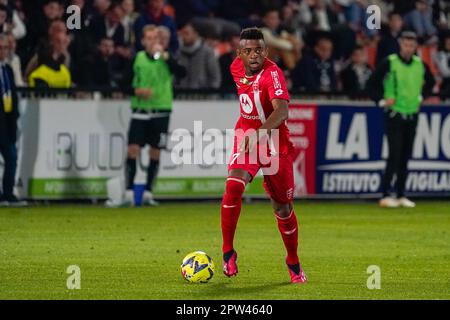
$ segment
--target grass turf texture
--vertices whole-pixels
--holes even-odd
[[[235,244],[239,254],[239,275],[229,280],[222,274],[219,204],[164,204],[157,208],[113,209],[91,206],[45,206],[20,209],[0,208],[0,299],[450,299],[450,202],[419,202],[416,209],[380,209],[373,203],[308,202],[302,201],[295,204],[300,223],[300,256],[309,279],[307,285],[291,285],[284,261],[285,253],[269,203],[244,204]],[[184,255],[195,250],[202,250],[208,253],[216,263],[216,273],[208,284],[187,284],[180,276],[180,264]],[[66,267],[77,264],[81,269],[81,290],[68,290]],[[369,290],[366,285],[369,276],[366,272],[369,265],[378,265],[381,269],[381,290]]]

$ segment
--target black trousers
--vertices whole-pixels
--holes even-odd
[[[5,197],[8,201],[13,195],[13,190],[15,182],[15,177],[17,165],[17,150],[16,146],[17,134],[17,117],[13,115],[7,114],[9,115],[3,115],[0,119],[0,155],[2,156],[4,164],[2,182],[2,192],[0,192],[0,196]]]
[[[382,183],[382,188],[383,196],[390,196],[392,178],[396,175],[396,189],[397,197],[403,197],[405,192],[406,179],[408,174],[407,167],[408,161],[411,156],[416,130],[418,115],[417,114],[406,116],[391,110],[385,111],[385,131],[387,136],[389,156],[387,160],[386,167]]]
[[[0,154],[2,155],[4,162],[4,170],[2,182],[2,188],[3,196],[7,199],[11,198],[13,194],[13,189],[15,182],[15,178],[17,163],[17,151],[15,143],[13,144],[0,144]]]

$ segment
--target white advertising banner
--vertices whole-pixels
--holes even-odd
[[[19,151],[17,179],[17,191],[21,197],[41,199],[105,198],[107,194],[106,181],[113,177],[123,177],[127,148],[127,136],[131,113],[128,100],[102,100],[22,99],[21,104]],[[385,162],[382,110],[371,105],[346,102],[334,104],[294,103],[290,104],[290,118],[288,123],[295,148],[294,154],[295,196],[325,196],[329,197],[356,196],[372,197],[379,195],[380,181]],[[240,112],[236,100],[222,101],[204,101],[188,100],[175,102],[170,122],[167,149],[162,151],[159,175],[154,190],[155,195],[190,197],[222,196],[227,172],[226,164],[231,154],[234,126]],[[407,190],[415,195],[447,195],[450,188],[449,162],[450,148],[450,107],[440,106],[424,106],[420,115],[407,185]],[[135,184],[145,184],[145,173],[148,160],[148,149],[143,149],[140,158]],[[264,195],[259,175],[246,191],[248,195]],[[0,175],[2,172],[2,162],[0,158]]]
[[[106,179],[123,175],[126,156],[127,134],[131,114],[128,100],[73,100],[43,99],[41,100],[24,100],[21,107],[19,152],[18,191],[21,196],[29,198],[61,199],[66,198],[104,198],[106,194]],[[162,152],[158,183],[157,182],[155,193],[174,195],[207,194],[221,194],[223,187],[223,178],[226,174],[226,164],[231,147],[233,128],[238,115],[238,109],[233,101],[214,102],[204,101],[176,101],[171,117],[168,140],[168,148]],[[148,149],[144,148],[141,153],[136,180],[137,184],[145,181],[145,168],[148,161]]]

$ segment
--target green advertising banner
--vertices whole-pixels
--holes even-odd
[[[62,179],[44,178],[30,179],[28,185],[29,189],[28,192],[31,197],[35,199],[59,199],[82,198],[107,198],[106,182],[107,178],[66,178]],[[159,178],[155,187],[155,196],[179,196],[183,197],[198,196],[214,196],[221,197],[225,189],[225,178],[209,177],[201,177],[199,178],[191,177],[185,178]],[[263,181],[263,177],[255,177],[254,181],[246,187],[246,195],[264,195]]]

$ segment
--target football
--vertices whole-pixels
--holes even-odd
[[[213,277],[214,273],[214,263],[210,257],[205,253],[201,251],[197,251],[187,254],[181,265],[181,273],[183,278],[187,281],[191,283],[205,283],[209,281]]]

